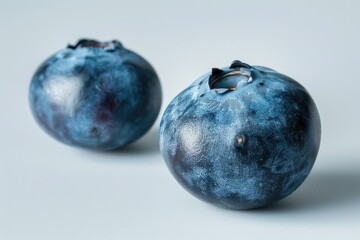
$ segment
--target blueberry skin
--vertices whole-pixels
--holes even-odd
[[[239,61],[234,61],[230,68],[216,69],[201,77],[172,100],[163,115],[160,128],[160,148],[167,165],[176,180],[189,192],[200,199],[213,204],[232,209],[249,209],[262,207],[286,197],[299,187],[311,171],[319,149],[321,130],[319,114],[315,104],[308,92],[298,83],[294,80],[269,68],[257,66],[250,66]]]
[[[29,100],[32,113],[39,125],[49,134],[56,139],[66,144],[76,146],[93,149],[108,150],[120,148],[129,144],[141,137],[153,124],[157,117],[161,106],[162,96],[160,82],[153,68],[147,61],[137,54],[123,47],[119,41],[103,42],[85,39],[79,41],[75,46],[71,46],[59,51],[42,63],[34,75],[30,85],[29,94]]]

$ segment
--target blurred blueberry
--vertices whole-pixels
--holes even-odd
[[[144,59],[137,54],[125,48],[117,41],[101,42],[94,40],[82,39],[74,46],[70,45],[66,48],[59,51],[42,63],[34,75],[30,86],[29,97],[30,104],[33,115],[41,127],[52,136],[65,144],[94,149],[110,150],[119,148],[131,143],[141,137],[152,125],[156,119],[160,109],[162,98],[160,82],[152,66]]]

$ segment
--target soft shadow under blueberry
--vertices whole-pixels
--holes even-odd
[[[105,151],[99,150],[93,150],[85,149],[86,152],[90,152],[94,155],[99,155],[111,157],[114,156],[118,157],[121,156],[133,156],[140,155],[138,156],[145,155],[151,155],[160,153],[159,147],[159,143],[158,128],[152,128],[143,136],[139,139],[133,143],[129,145],[119,149]]]
[[[159,129],[157,128],[151,128],[145,135],[135,142],[123,148],[113,151],[111,151],[117,153],[138,154],[160,153],[159,146]]]
[[[294,192],[291,196],[269,206],[253,210],[256,212],[300,211],[305,210],[327,210],[338,209],[346,207],[351,207],[358,208],[360,203],[360,168],[351,168],[350,166],[347,168],[342,168],[327,170],[329,171],[324,170],[320,172],[313,171],[300,188]]]

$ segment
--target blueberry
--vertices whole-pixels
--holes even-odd
[[[41,64],[32,79],[29,91],[29,100],[33,115],[41,127],[52,136],[65,144],[94,149],[109,150],[119,148],[131,143],[141,137],[152,125],[156,119],[160,109],[162,98],[160,82],[152,66],[144,59],[137,54],[123,47],[119,41],[100,42],[95,40],[82,39],[74,46],[70,46],[57,52]]]
[[[196,81],[172,100],[163,115],[160,128],[160,148],[167,165],[171,172],[179,183],[189,192],[200,199],[223,207],[235,209],[248,209],[261,207],[286,197],[299,187],[311,171],[319,149],[321,132],[319,113],[313,100],[307,91],[298,83],[294,80],[269,68],[249,65],[235,60],[230,66],[222,69],[214,68],[211,73],[206,74]]]

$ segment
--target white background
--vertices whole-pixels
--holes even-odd
[[[360,84],[360,1],[184,1],[56,1],[0,1],[0,215],[0,240],[25,239],[29,240],[157,239],[360,239],[360,96],[359,92]],[[119,39],[125,46],[139,53],[152,63],[162,82],[164,97],[162,112],[173,97],[212,67],[225,67],[236,58],[248,63],[267,66],[293,77],[308,89],[318,106],[322,122],[322,143],[317,161],[309,177],[300,188],[289,197],[268,208],[249,211],[231,211],[212,206],[197,200],[180,187],[170,174],[159,152],[157,142],[158,121],[150,132],[136,143],[122,151],[110,152],[95,152],[65,146],[46,135],[34,122],[28,107],[27,92],[32,75],[40,63],[51,54],[82,37],[89,37],[105,40]]]

